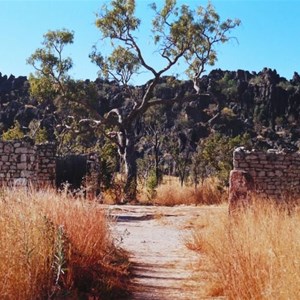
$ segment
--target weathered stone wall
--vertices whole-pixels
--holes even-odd
[[[242,147],[235,149],[233,156],[233,163],[234,169],[231,173],[230,182],[230,200],[234,202],[238,201],[239,189],[243,189],[245,199],[245,186],[248,191],[254,192],[259,195],[266,198],[280,199],[284,200],[288,197],[300,197],[300,152],[293,152],[270,150],[264,152],[256,150],[247,151]]]
[[[44,186],[54,186],[55,184],[56,172],[56,145],[52,143],[48,143],[46,144],[37,145],[36,148],[36,175],[35,179],[36,183],[39,187]]]
[[[73,189],[84,189],[87,197],[94,198],[99,192],[99,167],[98,156],[92,153],[84,155],[70,155],[63,157],[56,156],[56,145],[50,143],[38,145],[34,145],[29,141],[22,141],[0,141],[0,186],[8,186],[12,187],[19,186],[27,186],[31,185],[35,187],[55,187],[60,188],[64,182],[68,182]],[[61,160],[66,163],[61,165]],[[69,160],[70,157],[75,159]]]
[[[11,141],[7,142],[1,141],[0,144],[0,184],[7,186],[26,186],[30,184],[38,186],[53,186],[55,181],[55,156],[56,148],[54,144],[48,144],[33,146],[30,142],[22,141]]]
[[[100,194],[100,170],[99,159],[98,155],[94,153],[90,153],[88,156],[87,162],[88,168],[88,173],[86,179],[86,183],[87,197],[92,199]]]

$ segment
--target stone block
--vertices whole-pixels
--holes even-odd
[[[9,157],[9,161],[11,162],[15,162],[19,161],[19,155],[15,154],[10,154]]]
[[[269,171],[275,167],[273,165],[269,163],[270,164],[265,165],[264,168],[267,169],[269,170],[267,171]]]
[[[22,170],[20,173],[21,177],[22,177],[26,178],[31,179],[29,178],[33,176],[33,173],[30,171],[26,170]]]
[[[264,153],[258,153],[257,156],[260,161],[265,160],[267,159],[267,155]]]
[[[245,162],[241,162],[243,163],[239,163],[239,168],[249,168],[249,164]]]
[[[15,153],[20,154],[28,154],[28,149],[24,147],[19,147],[21,148],[17,148],[15,151]]]
[[[260,169],[264,167],[259,163],[255,162],[256,163],[249,163],[250,167],[256,169]]]
[[[7,154],[12,153],[14,152],[14,148],[13,145],[9,143],[10,144],[5,144],[3,148],[3,152]]]
[[[27,168],[27,163],[18,163],[17,166],[18,169],[21,170],[26,170]]]
[[[248,155],[245,157],[246,162],[247,161],[257,161],[258,159],[258,157],[256,155],[252,154]]]
[[[23,154],[20,155],[20,162],[26,162],[27,160],[27,155],[23,153]]]
[[[260,160],[260,164],[263,165],[267,165],[269,162],[266,160]]]

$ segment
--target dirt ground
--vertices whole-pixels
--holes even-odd
[[[133,267],[133,294],[131,299],[136,300],[146,300],[150,299],[161,300],[188,300],[209,299],[202,296],[201,290],[205,283],[200,281],[195,269],[201,258],[194,252],[188,249],[185,245],[192,233],[193,224],[197,218],[203,217],[213,209],[218,210],[218,207],[206,207],[186,206],[166,207],[144,206],[135,206],[124,205],[120,206],[107,206],[108,214],[114,217],[116,221],[113,226],[112,230],[116,240],[120,242],[122,247],[130,252],[130,260]]]

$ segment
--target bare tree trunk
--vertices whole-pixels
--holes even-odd
[[[184,184],[185,175],[183,174],[182,174],[180,176],[180,184],[182,188]]]
[[[160,145],[157,131],[155,134],[155,142],[154,149],[155,165],[155,172],[157,186],[159,184],[160,178],[159,160],[159,149]]]
[[[135,142],[135,138],[133,130],[130,129],[125,131],[126,132],[125,143],[124,152],[123,156],[125,165],[125,170],[126,180],[124,188],[125,199],[122,201],[127,202],[136,200],[137,188],[137,166],[136,159]]]

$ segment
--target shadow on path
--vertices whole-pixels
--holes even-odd
[[[192,267],[198,260],[197,255],[185,247],[185,241],[191,233],[190,230],[184,229],[187,221],[192,217],[196,217],[197,210],[193,207],[183,209],[170,207],[166,208],[156,207],[141,207],[123,206],[120,208],[112,208],[110,213],[116,221],[114,231],[115,235],[121,237],[122,242],[121,247],[130,252],[131,269],[133,276],[132,285],[133,295],[128,299],[137,300],[146,300],[150,299],[159,300],[196,300],[200,299],[197,292],[198,284],[191,277],[193,274]]]

